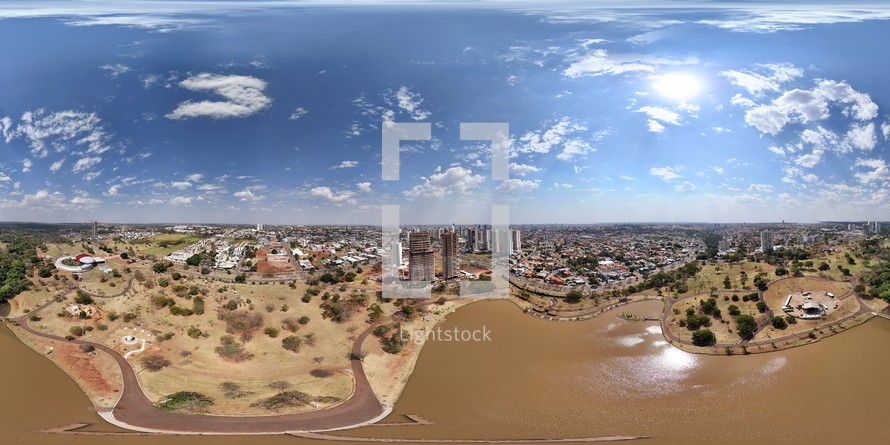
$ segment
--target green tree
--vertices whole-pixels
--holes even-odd
[[[567,293],[565,299],[567,303],[575,304],[580,302],[583,298],[583,294],[579,291],[574,290]]]
[[[741,338],[746,338],[753,333],[757,326],[757,324],[753,316],[746,314],[742,314],[744,315],[739,315],[736,319],[736,331]]]
[[[692,333],[692,339],[694,344],[700,346],[704,346],[712,344],[715,340],[715,336],[713,332],[708,329],[701,330],[697,330]]]
[[[732,286],[731,281],[728,275],[724,278],[723,282],[724,288],[727,289],[731,289]]]

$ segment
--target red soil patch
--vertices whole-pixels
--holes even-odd
[[[112,393],[115,387],[107,381],[100,370],[93,365],[92,360],[93,356],[80,350],[78,346],[71,344],[64,344],[56,348],[54,352],[69,373],[79,382],[93,392],[107,394]]]

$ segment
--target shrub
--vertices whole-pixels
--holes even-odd
[[[177,281],[181,279],[182,277],[182,275],[178,272],[173,272],[171,276],[171,278],[175,281]]]
[[[40,319],[42,318],[35,314],[31,315],[30,315],[28,319],[32,322],[36,322],[42,320]]]
[[[222,357],[236,362],[240,362],[248,360],[252,358],[253,354],[248,353],[244,348],[242,344],[237,343],[233,336],[230,335],[226,335],[220,338],[221,344],[214,350]]]
[[[273,327],[268,327],[264,330],[265,334],[271,338],[276,338],[279,334],[279,330]]]
[[[79,345],[80,350],[85,353],[90,353],[95,351],[95,347],[91,345],[83,344]]]
[[[192,310],[194,314],[199,315],[200,315],[204,314],[205,310],[205,303],[203,298],[199,297],[195,297],[193,300],[193,306]]]
[[[286,350],[293,352],[299,352],[301,346],[303,341],[300,337],[291,335],[287,337],[282,340],[282,347]]]
[[[263,315],[256,313],[241,311],[225,311],[219,313],[218,319],[226,322],[226,332],[233,334],[240,334],[242,341],[248,341],[252,338],[253,334],[263,326]]]
[[[72,326],[69,330],[70,334],[74,336],[83,336],[85,332],[83,328],[79,326]]]
[[[268,384],[268,388],[281,391],[286,390],[291,388],[292,386],[289,382],[285,381],[275,381]]]
[[[165,396],[162,402],[157,405],[159,409],[166,412],[179,411],[202,412],[209,406],[214,404],[212,399],[202,394],[195,392],[182,391]]]
[[[238,399],[253,393],[247,392],[242,390],[239,384],[231,381],[221,382],[220,386],[225,398],[230,399]]]
[[[733,296],[732,294],[731,300],[734,302],[738,302],[739,300],[739,299],[738,295],[734,294]]]
[[[767,306],[764,301],[760,301],[758,302],[757,302],[756,306],[759,312],[762,313],[766,312],[767,308]]]
[[[172,363],[162,355],[155,353],[143,356],[140,361],[145,368],[147,370],[151,372],[157,372],[166,367],[172,364]]]
[[[166,287],[169,285],[169,281],[165,278],[164,277],[160,277],[158,280],[158,284],[162,287]]]
[[[307,316],[303,316],[298,319],[298,323],[302,325],[305,325],[309,323],[310,319],[311,318]]]
[[[126,314],[125,314],[123,318],[125,322],[129,322],[137,318],[136,314],[135,314],[131,312]]]
[[[78,290],[74,300],[75,303],[81,305],[89,305],[95,303],[92,297],[84,291]]]
[[[392,328],[392,326],[387,324],[382,325],[378,326],[373,330],[372,334],[378,337],[382,337],[389,332]]]
[[[300,329],[300,325],[299,320],[295,319],[290,316],[282,321],[282,328],[287,331],[294,333]]]
[[[320,378],[324,378],[332,376],[334,372],[330,370],[317,368],[310,371],[310,375],[313,377]]]
[[[199,338],[204,333],[198,328],[193,326],[188,329],[187,334],[189,337],[194,338]]]
[[[772,326],[777,329],[783,329],[787,328],[787,323],[783,317],[778,315],[775,315],[771,320]]]
[[[251,405],[254,407],[260,407],[268,410],[275,411],[285,408],[306,405],[316,400],[308,394],[299,391],[291,390],[279,393],[275,395],[258,401]]]
[[[728,313],[732,316],[737,316],[741,314],[741,312],[739,308],[735,305],[730,305],[728,308]]]

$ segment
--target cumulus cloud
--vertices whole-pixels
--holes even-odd
[[[541,184],[541,180],[531,180],[515,179],[511,178],[503,181],[497,188],[498,192],[507,193],[519,191],[530,191],[539,188]]]
[[[682,183],[676,186],[675,185],[675,190],[681,192],[691,192],[696,190],[697,186],[694,184],[688,181],[683,181]]]
[[[648,119],[650,120],[647,120],[647,128],[649,132],[656,133],[662,133],[665,129],[665,127],[656,120],[652,119]]]
[[[194,182],[200,182],[204,177],[204,175],[199,173],[194,173],[187,176],[186,177],[189,181]]]
[[[97,165],[102,161],[101,157],[95,156],[97,157],[83,157],[76,161],[72,168],[72,173],[79,173],[88,170]]]
[[[341,169],[352,168],[356,167],[359,163],[358,161],[350,160],[344,160],[339,164],[331,167],[331,169]]]
[[[30,171],[33,164],[33,162],[29,159],[25,159],[22,161],[23,167],[21,172],[26,173]]]
[[[649,171],[651,175],[658,177],[666,181],[670,181],[681,177],[682,176],[678,173],[679,169],[674,167],[667,167],[652,167]]]
[[[581,137],[588,129],[586,125],[572,121],[569,117],[564,117],[545,130],[528,131],[519,138],[518,143],[513,146],[514,153],[534,153],[545,154],[555,150],[561,151],[556,155],[558,159],[567,161],[596,150],[588,141]]]
[[[294,111],[289,118],[291,120],[297,120],[309,113],[308,110],[303,107],[299,107],[294,110]]]
[[[52,163],[49,169],[50,171],[54,173],[60,170],[63,165],[65,161],[65,159],[64,158]]]
[[[344,191],[337,193],[333,191],[330,187],[316,187],[310,190],[310,196],[316,197],[324,199],[338,205],[345,204],[354,204],[357,202],[353,199],[354,193],[350,191]]]
[[[191,205],[192,201],[192,198],[188,197],[181,196],[177,196],[175,197],[174,197],[169,201],[171,205],[178,206],[187,206]]]
[[[828,80],[819,80],[815,88],[811,90],[793,89],[784,93],[770,103],[752,107],[746,111],[745,118],[746,123],[756,128],[763,133],[774,135],[778,134],[787,124],[795,122],[807,123],[827,119],[830,115],[830,105],[837,104],[843,105],[842,114],[847,117],[860,121],[866,121],[875,118],[878,113],[878,107],[867,94],[856,91],[847,83]]]
[[[366,193],[370,193],[372,191],[370,182],[364,182],[356,184],[357,188],[362,192]]]
[[[261,195],[256,195],[250,190],[244,190],[234,193],[234,197],[235,197],[245,202],[256,202],[265,199],[265,197]]]
[[[857,167],[865,167],[871,169],[871,171],[865,172],[859,172],[855,173],[856,180],[865,185],[877,182],[885,182],[890,181],[890,170],[883,159],[860,159],[862,158],[856,160],[855,165]]]
[[[484,178],[480,175],[475,174],[469,169],[459,166],[449,168],[443,172],[433,174],[427,178],[423,178],[423,183],[415,186],[410,190],[403,192],[404,196],[413,199],[425,196],[439,198],[451,193],[464,194],[475,188],[483,182]]]
[[[250,116],[269,106],[272,100],[263,93],[267,85],[265,81],[251,76],[235,75],[223,75],[208,73],[201,73],[179,82],[180,87],[197,92],[214,93],[223,97],[226,101],[213,101],[207,100],[196,102],[188,100],[179,104],[175,110],[165,116],[170,119],[182,119],[196,117],[209,117],[214,119],[241,118]]]
[[[773,191],[773,187],[771,185],[767,184],[750,184],[748,190],[748,191],[753,192],[766,192],[768,193]]]
[[[676,113],[665,108],[650,106],[644,106],[634,111],[637,112],[641,112],[647,114],[651,119],[655,119],[667,123],[675,125],[679,125],[679,120],[680,116]]]
[[[189,188],[192,187],[192,183],[185,181],[173,181],[175,182],[171,182],[170,186],[179,190],[184,190]]]
[[[100,67],[103,70],[108,71],[109,75],[112,79],[116,78],[120,75],[131,71],[131,68],[125,65],[118,63],[113,64],[107,64]]]
[[[514,176],[523,177],[530,173],[537,172],[541,170],[540,168],[532,165],[512,163],[510,163],[509,168],[509,173]]]
[[[402,86],[396,93],[396,98],[398,102],[398,107],[408,113],[411,118],[418,121],[427,119],[432,114],[428,111],[421,109],[421,105],[424,101],[419,94],[411,92],[406,86]]]

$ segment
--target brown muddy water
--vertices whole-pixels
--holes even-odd
[[[586,322],[550,322],[528,317],[507,301],[487,301],[472,304],[449,316],[442,329],[490,329],[492,342],[455,342],[433,341],[427,344],[406,389],[387,422],[401,421],[400,414],[417,414],[434,421],[436,425],[363,428],[337,434],[367,437],[473,439],[547,438],[613,435],[641,435],[654,436],[639,443],[787,443],[791,444],[886,443],[890,428],[884,416],[890,401],[890,321],[877,319],[814,345],[770,354],[726,357],[690,355],[667,345],[655,322],[630,322],[619,319],[616,311]],[[5,325],[0,330],[2,399],[0,405],[0,444],[199,444],[230,445],[303,443],[309,440],[286,437],[134,437],[45,435],[30,431],[77,422],[96,424],[95,430],[115,431],[90,410],[90,403],[74,382],[48,360],[21,344]],[[661,302],[631,304],[624,309],[651,316],[660,314]]]

